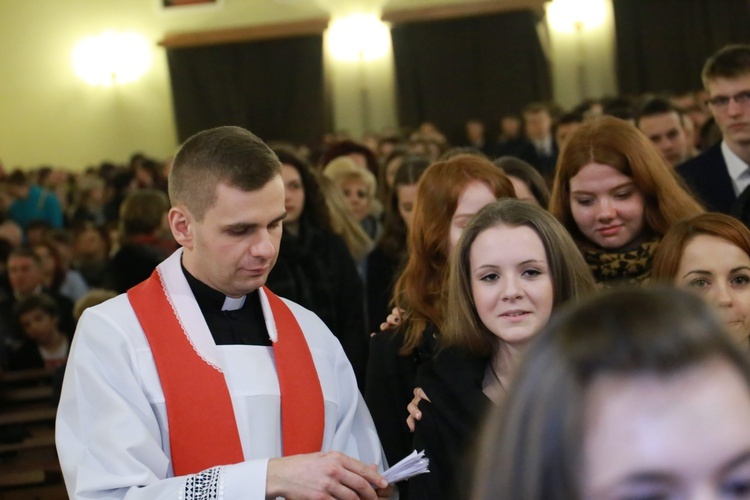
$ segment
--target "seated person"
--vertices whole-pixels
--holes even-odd
[[[40,294],[28,297],[17,302],[14,307],[14,317],[21,327],[26,338],[22,346],[9,358],[8,370],[22,370],[42,368],[55,369],[62,367],[66,362],[71,340],[59,330],[59,310],[54,300],[45,294]]]

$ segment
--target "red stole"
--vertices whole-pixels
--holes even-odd
[[[152,351],[164,394],[168,420],[173,471],[176,476],[198,473],[211,467],[242,462],[244,458],[231,399],[223,373],[206,362],[196,351],[182,327],[167,296],[159,271],[155,270],[150,278],[128,291],[128,298],[145,333]],[[278,335],[273,345],[281,396],[282,443],[284,456],[321,451],[324,429],[324,405],[322,391],[310,350],[293,313],[281,299],[264,287],[264,291],[270,305]]]

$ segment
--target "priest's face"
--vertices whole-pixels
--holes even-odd
[[[277,176],[257,191],[246,191],[221,183],[216,186],[216,203],[207,210],[202,220],[197,222],[184,207],[186,236],[180,243],[184,246],[183,264],[192,275],[211,287],[229,296],[238,297],[255,290],[264,284],[277,258],[282,232],[282,220],[286,216],[285,205],[285,189],[281,176]]]

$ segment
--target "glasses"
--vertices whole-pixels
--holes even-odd
[[[706,104],[716,109],[726,109],[728,106],[731,100],[733,100],[740,106],[746,106],[750,105],[750,90],[746,90],[731,96],[725,96],[719,95],[706,100]]]

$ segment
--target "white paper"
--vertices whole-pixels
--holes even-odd
[[[411,478],[417,475],[429,472],[429,459],[424,457],[424,451],[420,452],[415,451],[381,474],[386,480],[390,484]]]

